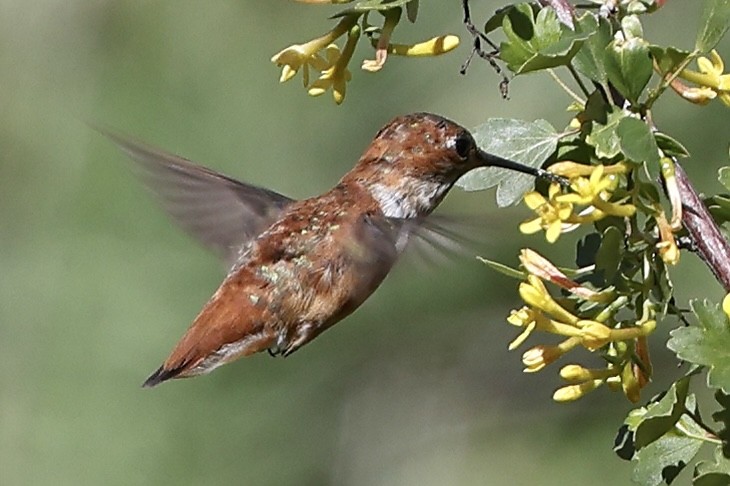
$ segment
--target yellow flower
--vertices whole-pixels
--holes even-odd
[[[577,337],[581,336],[581,331],[573,325],[560,322],[551,319],[541,312],[525,306],[518,310],[512,310],[510,315],[507,320],[510,324],[524,328],[521,334],[510,343],[508,349],[513,350],[520,346],[528,337],[535,330],[571,337]]]
[[[559,269],[548,260],[536,252],[528,248],[522,250],[519,258],[522,265],[528,272],[554,284],[559,286],[584,299],[599,302],[606,302],[614,298],[614,292],[609,289],[601,292],[597,292],[582,285],[569,278]]]
[[[659,211],[655,218],[659,232],[660,238],[660,242],[656,244],[657,251],[664,262],[669,265],[675,265],[679,262],[680,256],[680,251],[677,245],[672,228],[667,220],[663,210],[659,209]]]
[[[686,69],[679,73],[680,77],[699,86],[692,92],[692,88],[688,88],[691,92],[686,96],[681,92],[682,96],[692,101],[703,103],[707,102],[711,99],[718,97],[725,105],[730,106],[730,74],[723,74],[724,68],[724,62],[716,50],[710,51],[710,59],[703,57],[697,58],[698,71]]]
[[[563,387],[555,391],[552,399],[557,402],[563,402],[574,401],[581,398],[586,394],[598,388],[603,382],[603,380],[591,380],[575,385],[571,385]]]
[[[535,346],[524,353],[522,357],[522,361],[525,366],[524,372],[530,373],[539,371],[549,364],[553,362],[580,343],[579,337],[572,337],[567,339],[559,344],[554,346],[542,345]]]
[[[428,57],[441,55],[449,52],[459,46],[460,41],[459,36],[449,34],[432,38],[426,41],[410,45],[406,44],[389,44],[388,49],[389,53],[395,55],[413,57]]]
[[[656,320],[650,320],[641,322],[636,326],[617,329],[613,329],[599,322],[588,320],[582,320],[577,324],[581,328],[582,336],[582,343],[588,350],[597,350],[610,342],[621,341],[626,341],[645,336],[653,332],[656,327]]]
[[[586,320],[581,322],[582,338],[582,343],[588,350],[595,350],[600,348],[609,342],[612,337],[612,330],[604,324],[593,321]]]
[[[620,370],[614,367],[610,367],[602,369],[588,369],[576,364],[571,364],[563,367],[560,371],[560,377],[569,382],[577,383],[592,380],[603,380],[618,374]]]
[[[578,317],[569,312],[557,303],[551,296],[539,278],[533,275],[528,275],[528,281],[520,283],[519,288],[519,293],[524,302],[534,308],[541,310],[554,317],[559,321],[574,325],[579,321]]]
[[[348,38],[345,47],[331,67],[322,72],[321,76],[309,87],[308,94],[311,96],[320,96],[327,90],[331,88],[333,92],[334,99],[337,104],[341,104],[344,100],[346,89],[346,84],[351,78],[351,74],[347,67],[351,58],[360,35],[360,30],[358,26],[353,26],[348,33]]]
[[[538,217],[520,224],[519,228],[522,233],[529,234],[535,233],[543,229],[546,231],[546,238],[548,242],[553,243],[557,240],[560,234],[563,230],[564,222],[568,220],[572,214],[574,206],[570,203],[560,202],[554,198],[560,193],[560,185],[556,183],[552,183],[548,192],[548,199],[546,199],[539,193],[535,191],[528,193],[523,197],[526,205],[537,213]]]
[[[667,157],[663,157],[661,160],[660,165],[661,172],[665,183],[665,190],[669,198],[672,209],[672,216],[670,226],[673,231],[679,231],[682,227],[682,203],[675,172],[675,165],[671,158]]]
[[[338,38],[347,32],[356,23],[358,16],[349,15],[342,18],[338,24],[330,31],[322,36],[303,44],[298,44],[287,47],[272,57],[271,61],[282,68],[280,82],[286,82],[295,76],[297,72],[301,69],[303,73],[303,77],[305,88],[309,83],[309,66],[318,71],[323,71],[332,66],[319,55],[319,51],[325,48]]]
[[[637,209],[632,204],[612,203],[608,202],[618,183],[618,177],[614,173],[606,174],[604,165],[598,165],[593,168],[589,178],[581,177],[574,178],[571,183],[571,188],[574,192],[566,194],[559,194],[554,199],[560,203],[569,203],[596,207],[600,212],[591,212],[586,220],[594,221],[608,215],[627,217],[633,215]]]

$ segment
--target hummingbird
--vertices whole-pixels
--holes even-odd
[[[148,377],[142,387],[153,387],[167,380],[202,375],[236,359],[266,350],[271,356],[288,356],[357,309],[380,285],[411,240],[429,237],[429,216],[460,176],[475,168],[491,166],[505,168],[552,180],[560,180],[544,169],[526,166],[482,151],[468,130],[441,116],[424,112],[397,117],[380,129],[356,164],[331,190],[309,199],[295,200],[268,189],[241,182],[183,158],[101,130],[137,163],[143,181],[158,198],[173,220],[205,246],[217,253],[230,268],[225,278],[161,366]]]

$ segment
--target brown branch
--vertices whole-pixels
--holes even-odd
[[[679,163],[675,161],[675,174],[681,196],[683,209],[682,220],[684,226],[692,239],[698,255],[710,269],[716,278],[723,286],[726,292],[730,292],[730,246],[692,185],[686,173]]]

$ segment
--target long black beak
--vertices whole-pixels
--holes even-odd
[[[479,149],[478,152],[479,157],[485,166],[499,167],[531,175],[535,177],[544,179],[552,182],[556,182],[565,187],[570,185],[569,181],[565,178],[552,173],[542,168],[536,168],[525,165],[491,154]]]

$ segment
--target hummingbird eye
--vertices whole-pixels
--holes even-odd
[[[454,148],[456,152],[460,158],[465,159],[468,157],[473,145],[472,139],[467,135],[460,135],[454,142]]]

